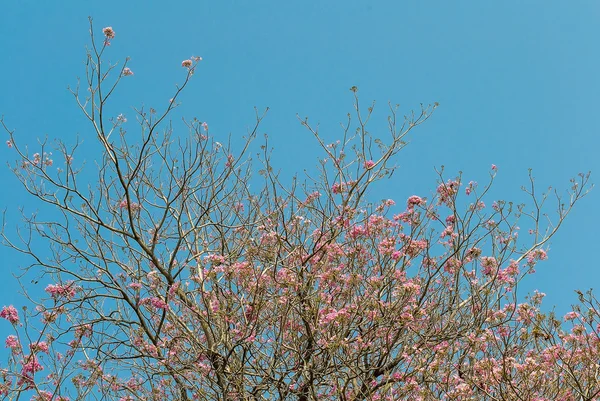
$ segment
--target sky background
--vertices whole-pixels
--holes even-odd
[[[84,74],[85,46],[89,44],[87,16],[93,16],[97,36],[103,26],[112,26],[117,33],[107,57],[115,63],[130,55],[129,67],[136,73],[121,86],[114,102],[125,116],[134,117],[133,107],[165,105],[185,73],[179,63],[194,54],[204,57],[175,115],[207,121],[216,136],[240,138],[254,122],[254,107],[271,108],[260,132],[268,133],[275,150],[274,162],[289,176],[315,166],[320,153],[312,135],[299,125],[296,114],[320,123],[323,136],[334,141],[342,134],[339,124],[352,109],[351,85],[358,86],[362,105],[377,101],[373,122],[374,131],[386,127],[387,101],[400,104],[402,114],[418,108],[420,103],[441,103],[431,119],[410,134],[410,145],[396,158],[401,170],[369,196],[373,199],[392,198],[402,205],[410,194],[429,196],[435,188],[437,175],[434,169],[444,165],[449,179],[461,170],[465,181],[486,182],[492,162],[499,168],[491,199],[525,201],[519,187],[528,183],[527,169],[532,168],[540,190],[552,185],[563,191],[569,187],[569,178],[583,171],[600,172],[598,125],[600,6],[599,1],[451,1],[217,1],[50,1],[4,1],[0,7],[0,113],[9,127],[16,130],[20,143],[34,144],[39,137],[57,138],[73,143],[76,135],[94,137],[66,88]],[[538,289],[546,293],[545,306],[564,314],[577,299],[573,290],[599,286],[600,269],[592,251],[598,247],[600,189],[596,189],[576,207],[550,245],[549,260],[541,264],[520,290]],[[7,211],[8,233],[18,224],[18,208],[34,213],[38,206],[6,168],[1,177],[0,207]],[[0,250],[4,278],[0,283],[0,305],[24,304],[12,275],[27,261],[6,248]],[[0,159],[13,164],[14,152],[2,145]],[[11,329],[6,325],[1,326],[0,333]]]

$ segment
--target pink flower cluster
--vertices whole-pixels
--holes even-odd
[[[142,288],[142,285],[140,283],[134,282],[130,284],[129,283],[128,287],[134,289],[134,290],[138,290]]]
[[[498,266],[498,263],[495,258],[491,257],[487,257],[485,256],[480,258],[480,261],[482,269],[482,273],[487,276],[490,276],[495,274],[497,270]]]
[[[151,298],[145,298],[141,300],[140,301],[140,305],[147,305],[149,304],[155,308],[165,310],[169,309],[169,306],[167,302],[166,302],[162,299],[158,297],[153,297]]]
[[[25,376],[29,376],[29,377],[35,373],[44,369],[42,365],[39,362],[37,358],[34,354],[33,354],[26,357],[23,366],[22,374]]]
[[[467,196],[470,195],[473,190],[476,189],[477,185],[477,182],[471,181],[470,181],[467,187],[466,189],[465,187],[465,193]]]
[[[449,180],[445,183],[442,182],[438,187],[437,192],[439,197],[438,200],[438,206],[443,204],[450,207],[452,205],[454,198],[457,193],[460,186],[460,182],[456,180]]]
[[[150,299],[150,301],[151,305],[158,309],[168,310],[169,306],[163,299],[156,297],[154,297]]]
[[[565,314],[564,319],[566,321],[571,321],[578,318],[579,316],[580,315],[576,312],[572,311]]]
[[[9,335],[6,339],[5,341],[6,347],[15,350],[20,348],[20,344],[17,337],[14,335]]]
[[[369,160],[364,162],[364,168],[368,170],[373,168],[374,167],[376,163],[372,160]]]
[[[73,282],[68,282],[64,284],[51,284],[46,287],[45,291],[49,294],[55,299],[64,298],[68,300],[72,299],[76,294],[78,289]]]
[[[412,196],[410,196],[407,201],[407,207],[408,209],[412,209],[416,206],[424,205],[426,202],[425,200],[418,196],[414,195]]]
[[[138,203],[132,202],[130,206],[131,211],[140,211],[142,208],[142,206]],[[128,207],[128,203],[126,199],[123,199],[118,205],[120,209],[127,209]]]
[[[48,166],[52,166],[54,161],[50,158],[52,153],[48,153],[44,152],[43,156],[38,153],[34,153],[33,156],[33,160],[31,160],[31,164],[35,165]],[[29,162],[24,163],[28,165]]]
[[[9,320],[11,323],[15,324],[19,322],[19,319],[18,312],[14,306],[10,305],[11,306],[4,306],[2,310],[1,312],[0,310],[0,317]]]
[[[332,192],[335,194],[340,194],[348,191],[348,189],[355,185],[356,181],[351,180],[347,182],[334,183],[331,188]]]
[[[409,242],[405,245],[404,252],[407,255],[411,257],[415,257],[416,256],[420,253],[427,248],[428,244],[426,240],[410,240],[409,238]]]
[[[40,342],[31,343],[30,346],[30,350],[33,352],[41,352],[48,353],[49,349],[49,347],[48,343],[44,341],[40,341]]]

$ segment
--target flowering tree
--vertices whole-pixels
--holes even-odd
[[[2,122],[18,161],[13,171],[27,192],[60,213],[50,220],[28,216],[17,240],[3,233],[6,245],[33,258],[28,271],[50,281],[43,299],[31,297],[35,310],[4,307],[0,313],[15,330],[5,341],[11,356],[1,372],[0,392],[6,399],[65,400],[576,400],[599,400],[600,346],[598,304],[592,293],[580,294],[581,303],[561,321],[538,310],[544,294],[537,292],[519,304],[516,295],[518,283],[546,258],[545,246],[577,201],[587,194],[589,174],[573,180],[567,196],[559,197],[555,217],[543,214],[550,194],[537,194],[532,177],[527,191],[533,206],[518,206],[502,201],[483,203],[497,173],[492,165],[489,184],[480,187],[459,177],[447,180],[443,175],[429,198],[414,195],[398,206],[392,199],[370,204],[366,196],[372,184],[392,174],[394,157],[405,145],[405,135],[428,118],[437,104],[398,120],[395,107],[390,108],[388,140],[374,138],[366,128],[373,109],[362,110],[354,86],[355,114],[347,120],[341,140],[328,145],[307,119],[300,121],[314,136],[324,152],[317,176],[283,185],[272,166],[267,142],[254,161],[247,157],[263,116],[259,112],[252,132],[237,146],[217,142],[204,121],[186,120],[187,134],[177,136],[167,120],[202,59],[196,56],[182,62],[186,76],[163,111],[136,109],[139,136],[134,139],[124,116],[110,117],[106,109],[113,92],[134,73],[127,65],[106,65],[102,60],[116,33],[108,26],[100,43],[93,37],[87,60],[85,96],[73,88],[74,98],[94,130],[101,153],[92,185],[76,155],[78,145],[42,143],[38,152],[31,154]],[[40,238],[48,243],[49,255],[34,244]],[[519,223],[532,229],[518,241]],[[62,168],[52,168],[57,158]]]

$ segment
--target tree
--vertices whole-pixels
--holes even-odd
[[[116,32],[104,27],[102,43],[98,42],[91,27],[91,49],[87,53],[85,95],[77,87],[71,92],[93,128],[101,151],[96,183],[87,186],[76,154],[79,144],[56,143],[53,154],[66,164],[56,172],[46,141],[38,153],[30,154],[2,120],[17,158],[14,173],[29,194],[60,212],[58,219],[26,217],[18,241],[3,232],[4,243],[34,260],[27,270],[49,281],[44,299],[33,298],[35,310],[4,307],[0,315],[12,324],[15,332],[5,340],[11,352],[0,389],[5,399],[60,400],[440,400],[598,400],[600,350],[598,304],[592,293],[580,294],[581,304],[565,317],[570,327],[539,309],[544,294],[536,293],[518,304],[517,286],[546,255],[545,247],[577,201],[588,193],[589,173],[573,180],[566,198],[554,193],[559,204],[553,219],[545,220],[545,202],[551,194],[537,194],[532,176],[526,192],[531,198],[532,207],[497,201],[488,206],[484,203],[497,171],[492,165],[489,183],[481,188],[458,177],[446,180],[442,172],[432,197],[409,196],[404,207],[389,200],[371,204],[366,197],[372,184],[394,173],[393,159],[404,146],[407,133],[428,119],[437,103],[403,119],[390,107],[388,140],[373,138],[367,127],[373,108],[362,109],[354,86],[355,114],[349,115],[340,140],[328,145],[306,118],[299,122],[311,132],[324,152],[317,175],[284,184],[272,164],[267,138],[254,160],[249,155],[264,113],[257,112],[256,125],[240,145],[221,144],[211,135],[207,124],[195,119],[186,122],[187,135],[177,135],[168,119],[202,59],[197,57],[181,62],[187,74],[164,111],[136,109],[140,137],[132,139],[124,116],[110,117],[106,109],[112,94],[133,72],[126,66],[106,65],[103,61]],[[528,239],[518,238],[518,223],[532,227]],[[32,244],[38,237],[49,243],[49,255]]]

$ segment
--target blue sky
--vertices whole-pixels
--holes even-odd
[[[315,166],[320,154],[316,143],[297,121],[296,114],[321,124],[323,135],[334,140],[341,134],[339,124],[352,109],[351,86],[358,85],[362,104],[377,101],[373,127],[385,127],[387,102],[399,103],[403,112],[437,101],[441,105],[430,120],[410,135],[411,144],[397,158],[400,169],[391,180],[372,194],[373,199],[392,198],[401,203],[412,194],[428,196],[435,187],[435,168],[445,164],[448,177],[463,170],[465,180],[485,181],[492,162],[500,167],[493,194],[496,198],[523,201],[520,186],[527,183],[527,169],[532,168],[540,188],[552,185],[566,190],[569,178],[582,171],[600,172],[598,128],[600,54],[598,50],[600,2],[501,1],[322,1],[318,2],[244,1],[108,1],[96,2],[68,0],[48,2],[22,0],[2,3],[0,17],[0,89],[0,113],[22,143],[34,143],[38,137],[59,138],[68,141],[91,134],[66,87],[84,74],[85,46],[89,43],[87,16],[93,16],[97,34],[105,26],[113,26],[117,35],[109,52],[111,62],[131,56],[129,65],[135,74],[119,92],[116,103],[124,115],[134,116],[132,107],[162,105],[170,98],[175,84],[184,76],[181,60],[197,54],[204,58],[177,114],[210,122],[211,132],[240,138],[254,121],[254,107],[271,109],[262,128],[275,148],[275,161],[287,175]],[[549,258],[527,282],[523,290],[538,289],[548,294],[544,304],[563,313],[577,300],[572,290],[594,287],[600,278],[598,263],[590,250],[597,249],[600,215],[597,206],[600,194],[595,190],[578,205],[550,246]],[[0,195],[0,206],[8,211],[9,231],[18,221],[16,212],[21,205],[31,213],[37,208],[6,169],[2,177],[4,191]],[[6,248],[0,251],[4,279],[0,284],[0,305],[23,302],[16,292],[16,281],[8,277],[25,261]],[[3,161],[14,162],[13,153],[3,146],[0,155]]]

